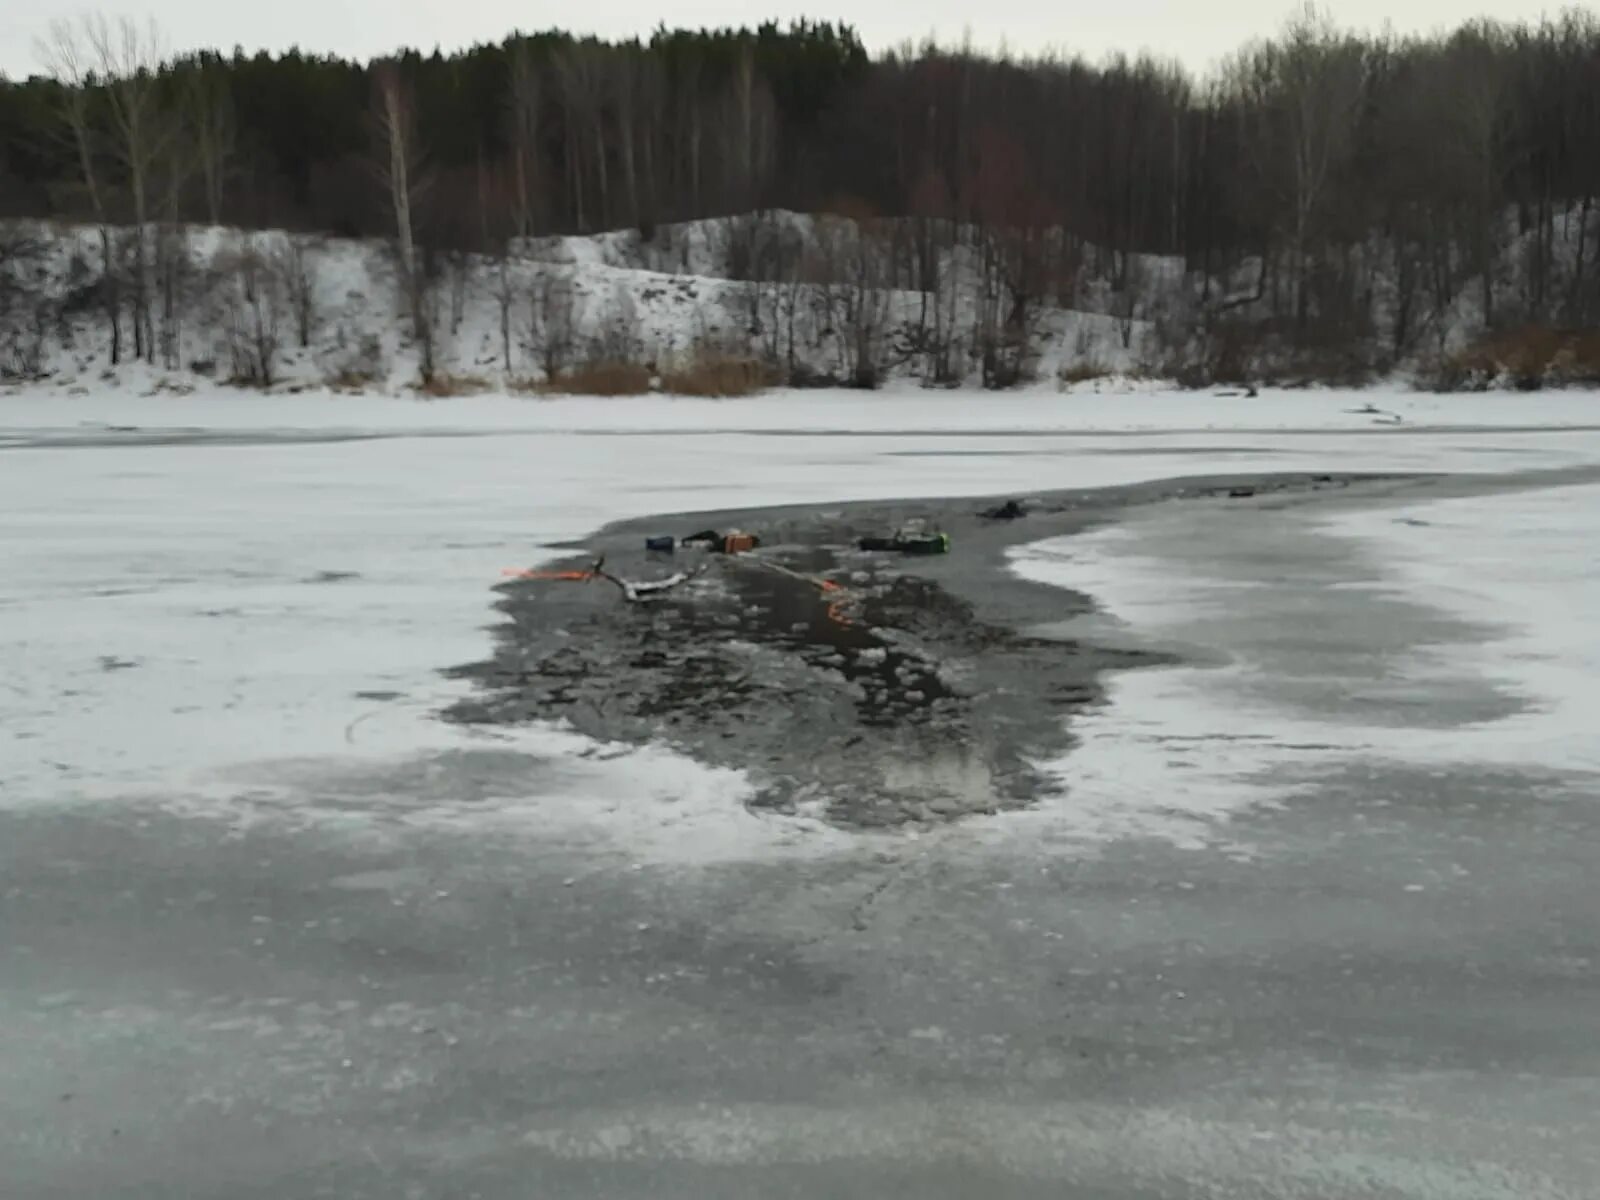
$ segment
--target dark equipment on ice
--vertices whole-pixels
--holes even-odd
[[[948,535],[943,533],[927,533],[901,532],[891,538],[873,537],[861,538],[858,543],[860,550],[872,552],[892,552],[910,555],[938,555],[948,553],[950,544]]]
[[[724,534],[714,530],[704,530],[681,539],[679,544],[685,547],[695,547],[707,549],[717,553],[734,554],[743,553],[759,547],[761,543],[758,536],[740,531],[730,531]]]
[[[982,518],[989,520],[1013,520],[1021,518],[1027,514],[1023,506],[1018,500],[1013,499],[1007,501],[1000,505],[980,511],[978,515]]]

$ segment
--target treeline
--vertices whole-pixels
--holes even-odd
[[[808,171],[822,166],[823,124],[869,74],[872,63],[852,31],[827,24],[764,25],[754,31],[658,32],[645,42],[609,44],[556,32],[524,36],[450,55],[409,53],[369,65],[301,53],[161,56],[159,31],[90,21],[54,27],[53,42],[41,48],[49,73],[21,82],[0,82],[0,216],[94,217],[94,199],[78,144],[71,135],[72,108],[83,107],[103,176],[128,180],[116,78],[137,72],[148,86],[152,141],[182,219],[255,227],[313,229],[345,236],[393,234],[388,202],[371,169],[382,138],[373,116],[381,107],[380,80],[397,75],[427,169],[429,201],[418,221],[430,238],[450,245],[482,242],[486,207],[527,233],[582,232],[716,215],[776,199],[815,201],[823,192],[808,185]],[[118,190],[121,217],[135,218],[125,187]]]
[[[888,284],[936,293],[955,250],[980,261],[994,328],[1024,338],[1030,308],[1103,290],[1107,306],[1157,317],[1142,255],[1181,257],[1187,279],[1162,312],[1213,338],[1241,323],[1297,348],[1358,346],[1377,364],[1402,358],[1467,310],[1487,329],[1519,323],[1584,326],[1600,312],[1595,196],[1600,192],[1600,20],[1581,10],[1533,26],[1475,22],[1434,38],[1352,36],[1309,8],[1202,80],[1155,60],[1010,59],[935,44],[871,57],[849,27],[814,23],[702,32],[660,30],[646,40],[612,44],[550,32],[448,55],[411,53],[373,65],[296,53],[162,56],[154,32],[93,21],[56,28],[46,75],[0,85],[0,213],[109,223],[202,222],[398,238],[404,267],[438,249],[498,252],[519,236],[636,227],[774,208],[843,213],[874,221],[904,244]],[[745,269],[768,279],[788,268],[752,255]],[[136,262],[132,286],[145,289],[146,267]]]

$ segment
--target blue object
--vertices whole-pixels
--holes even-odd
[[[672,536],[653,536],[646,539],[645,545],[646,551],[671,553],[675,551],[676,539]]]

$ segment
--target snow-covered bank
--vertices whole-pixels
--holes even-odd
[[[121,289],[119,364],[110,366],[115,338],[98,287],[105,259],[100,227],[0,220],[0,300],[0,379],[47,379],[62,387],[97,387],[112,379],[182,388],[224,381],[298,387],[329,385],[396,393],[411,388],[423,378],[419,331],[426,329],[436,378],[509,387],[554,379],[587,362],[636,363],[662,372],[713,357],[758,357],[786,378],[883,381],[930,377],[975,382],[982,376],[980,344],[1010,347],[1012,334],[981,315],[979,267],[969,246],[947,251],[940,278],[942,325],[928,327],[929,296],[888,268],[892,245],[840,218],[773,212],[658,227],[650,240],[633,231],[521,240],[499,254],[440,253],[424,287],[425,324],[417,326],[391,243],[269,230],[182,226],[144,234],[158,260],[169,265],[142,362],[132,343],[134,289]],[[1033,296],[1023,347],[1011,349],[1028,376],[1053,387],[1063,366],[1097,377],[1134,372],[1161,351],[1149,337],[1157,292],[1179,300],[1185,285],[1182,259],[1141,256],[1139,296],[1118,295],[1102,281],[1065,296]],[[747,277],[769,254],[751,254],[760,242],[790,265],[761,283]],[[865,278],[852,274],[850,246],[870,268]],[[933,344],[943,365],[932,371]]]
[[[1206,531],[1199,513],[1165,512],[1018,551],[1014,563],[1026,577],[1092,593],[1103,611],[1077,626],[1082,637],[1168,644],[1187,653],[1192,665],[1122,674],[1112,679],[1109,703],[1074,726],[1081,744],[1055,768],[1072,793],[1058,815],[1087,835],[1156,834],[1184,839],[1212,836],[1214,819],[1289,796],[1330,770],[1377,759],[1436,768],[1474,764],[1556,773],[1600,771],[1593,716],[1600,693],[1600,648],[1591,617],[1600,607],[1600,487],[1574,486],[1328,514],[1235,514],[1231,532]]]
[[[268,230],[175,226],[143,234],[159,261],[160,299],[141,312],[127,272],[108,312],[102,229],[28,220],[0,222],[0,381],[40,381],[67,392],[115,387],[176,391],[235,383],[285,391],[326,388],[405,395],[425,380],[442,395],[494,387],[518,392],[568,383],[587,365],[630,365],[665,389],[702,390],[672,376],[734,361],[794,383],[1021,387],[1042,393],[1140,392],[1211,379],[1285,383],[1377,380],[1446,388],[1592,385],[1592,350],[1573,331],[1542,323],[1521,332],[1515,322],[1487,340],[1479,289],[1462,279],[1425,321],[1395,329],[1397,303],[1388,284],[1367,295],[1369,325],[1340,325],[1333,341],[1300,346],[1262,290],[1261,263],[1245,258],[1208,281],[1180,256],[1110,254],[1091,247],[1068,281],[1013,292],[970,229],[920,267],[905,258],[908,240],[837,217],[769,211],[658,227],[649,239],[636,230],[520,241],[495,254],[442,253],[427,276],[420,324],[389,243]],[[1516,278],[1526,255],[1510,248],[1529,237],[1507,212],[1508,269],[1498,281],[1502,322],[1525,300]],[[1383,275],[1389,251],[1367,246],[1370,271]]]
[[[53,431],[65,436],[135,435],[187,430],[364,432],[368,433],[541,431],[890,433],[937,432],[995,435],[1028,432],[1078,432],[1351,431],[1393,436],[1435,429],[1480,429],[1600,427],[1600,394],[1581,392],[1439,395],[1401,391],[1267,390],[1252,398],[1238,393],[1150,391],[1115,394],[998,393],[901,389],[873,393],[845,390],[777,391],[745,399],[717,400],[663,397],[555,398],[479,395],[440,400],[314,392],[269,395],[214,387],[183,395],[106,388],[81,395],[36,387],[0,393],[0,438],[23,431]]]

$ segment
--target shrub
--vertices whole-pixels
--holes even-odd
[[[767,364],[753,357],[710,353],[700,353],[681,367],[663,372],[661,379],[663,390],[678,395],[710,397],[731,397],[752,395],[778,383],[778,373]]]
[[[454,375],[446,373],[435,373],[428,381],[418,384],[416,389],[420,394],[435,398],[442,398],[479,393],[489,390],[490,384],[484,378],[470,375]]]
[[[1079,384],[1106,378],[1112,375],[1110,368],[1096,356],[1090,355],[1070,362],[1064,362],[1057,368],[1056,375],[1059,384],[1064,388]]]
[[[1497,386],[1508,386],[1528,392],[1548,386],[1600,383],[1600,330],[1565,330],[1543,325],[1527,325],[1486,334],[1465,348],[1424,362],[1415,374],[1418,386],[1437,391],[1480,391]]]
[[[651,373],[646,366],[633,362],[601,360],[578,365],[541,385],[540,391],[545,394],[564,394],[602,396],[620,396],[645,394],[651,390]]]
[[[369,370],[360,367],[347,365],[327,374],[324,381],[329,388],[336,391],[353,392],[361,392],[376,379],[376,375]]]
[[[812,389],[835,388],[843,386],[833,374],[818,370],[806,363],[797,361],[790,368],[786,382],[788,387],[796,389]]]

